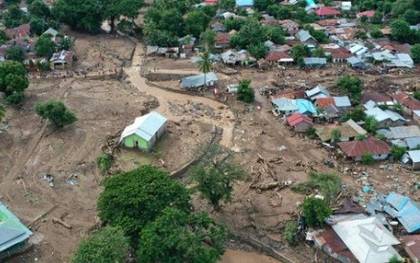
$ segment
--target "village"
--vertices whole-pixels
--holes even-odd
[[[215,10],[200,36],[190,34],[171,40],[160,38],[157,42],[148,34],[140,42],[128,33],[114,33],[102,24],[103,33],[92,36],[66,28],[43,27],[38,38],[30,23],[3,27],[7,40],[0,47],[0,62],[16,61],[13,49],[25,50],[23,59],[18,58],[28,72],[29,86],[25,92],[25,99],[16,106],[10,106],[8,98],[0,101],[8,106],[6,116],[0,126],[1,156],[4,173],[0,178],[0,262],[70,262],[80,241],[99,228],[101,223],[95,209],[101,186],[102,175],[112,176],[148,163],[161,168],[177,180],[189,184],[188,169],[199,160],[196,150],[203,144],[216,144],[230,150],[247,173],[247,178],[234,182],[232,202],[223,203],[218,212],[197,195],[192,198],[195,210],[209,212],[213,218],[227,225],[234,233],[220,262],[418,262],[420,257],[420,179],[420,92],[417,41],[396,35],[399,31],[382,10],[362,8],[353,1],[273,1],[272,5],[250,0],[235,0],[231,9],[229,1],[205,0],[194,5],[192,10]],[[60,130],[52,129],[32,111],[37,103],[52,98],[61,100],[77,115],[78,121]],[[307,223],[301,206],[307,198],[329,201],[332,213],[315,228]],[[330,198],[321,185],[313,182],[324,174],[337,174],[339,191]],[[40,38],[53,46],[45,53],[36,44]],[[102,168],[98,162],[99,157],[112,159],[112,165]],[[140,13],[139,23],[148,23],[148,11],[144,8]],[[415,36],[420,27],[420,22],[409,26],[409,33]],[[268,7],[274,5],[289,11],[288,15]],[[32,8],[22,7],[21,11],[29,15]],[[258,43],[245,42],[258,36]],[[305,15],[306,22],[296,18]]]

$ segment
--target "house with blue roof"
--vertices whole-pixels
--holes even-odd
[[[306,115],[316,115],[317,113],[315,106],[309,100],[303,99],[296,99],[296,104],[298,108],[299,113]]]
[[[156,142],[164,133],[166,126],[167,122],[167,118],[160,114],[156,112],[151,112],[141,117],[137,117],[133,123],[125,128],[120,138],[120,142],[126,147],[131,148],[136,148],[147,151],[150,151]]]
[[[253,7],[254,5],[254,0],[236,0],[236,6],[242,8],[246,8]]]
[[[392,192],[385,198],[386,204],[384,207],[384,211],[394,218],[398,219],[408,233],[416,232],[420,230],[420,208],[416,202],[407,197],[394,192]]]
[[[22,224],[18,218],[1,203],[0,204],[0,261],[3,262],[2,260],[24,249],[30,236],[33,234],[26,226]]]

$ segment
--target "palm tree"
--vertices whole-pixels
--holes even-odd
[[[204,75],[204,83],[205,87],[207,87],[206,76],[207,73],[210,72],[211,66],[210,57],[210,53],[207,51],[200,53],[201,62],[200,60],[199,65],[199,71],[203,73]]]
[[[6,107],[5,109],[4,105],[0,104],[0,123],[2,122],[5,116],[6,112]]]

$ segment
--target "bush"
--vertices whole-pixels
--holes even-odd
[[[374,161],[374,160],[373,156],[369,153],[365,153],[362,157],[362,161],[361,159],[362,164],[369,165],[373,163]]]
[[[316,137],[316,128],[315,128],[312,126],[311,126],[305,131],[305,135],[309,138],[312,139]]]
[[[303,216],[304,216],[307,224],[312,227],[317,227],[321,226],[325,224],[324,220],[332,214],[332,210],[324,200],[316,198],[310,197],[305,199],[301,207]]]
[[[310,178],[308,182],[299,184],[295,184],[291,186],[291,190],[305,194],[312,194],[315,189],[319,189],[324,196],[327,202],[337,196],[341,188],[341,183],[339,175],[334,173],[320,172],[310,172],[309,175]]]
[[[406,149],[405,147],[401,147],[394,145],[391,148],[391,153],[395,161],[396,159],[396,161],[400,160],[402,156],[406,153]]]
[[[297,241],[296,236],[298,229],[298,223],[295,221],[291,221],[286,224],[285,232],[284,235],[285,239],[290,246],[295,246],[297,245]]]
[[[239,81],[239,85],[237,93],[237,99],[246,103],[250,103],[254,102],[255,96],[255,92],[250,86],[251,80],[245,79]]]
[[[96,162],[97,166],[100,171],[101,174],[106,174],[111,167],[112,165],[113,159],[112,155],[105,153],[97,157]]]

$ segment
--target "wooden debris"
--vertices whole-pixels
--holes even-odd
[[[57,207],[57,205],[54,205],[54,206],[42,214],[37,217],[31,222],[28,224],[28,228],[31,228],[35,223],[43,218],[47,215]]]
[[[63,226],[68,229],[71,229],[72,227],[72,226],[61,220],[57,218],[53,218],[52,221],[53,223],[57,223]]]
[[[280,190],[288,186],[289,185],[286,185],[282,182],[273,182],[264,184],[256,185],[251,185],[251,189],[256,189],[262,191],[268,190],[276,188],[279,188],[276,190]]]

